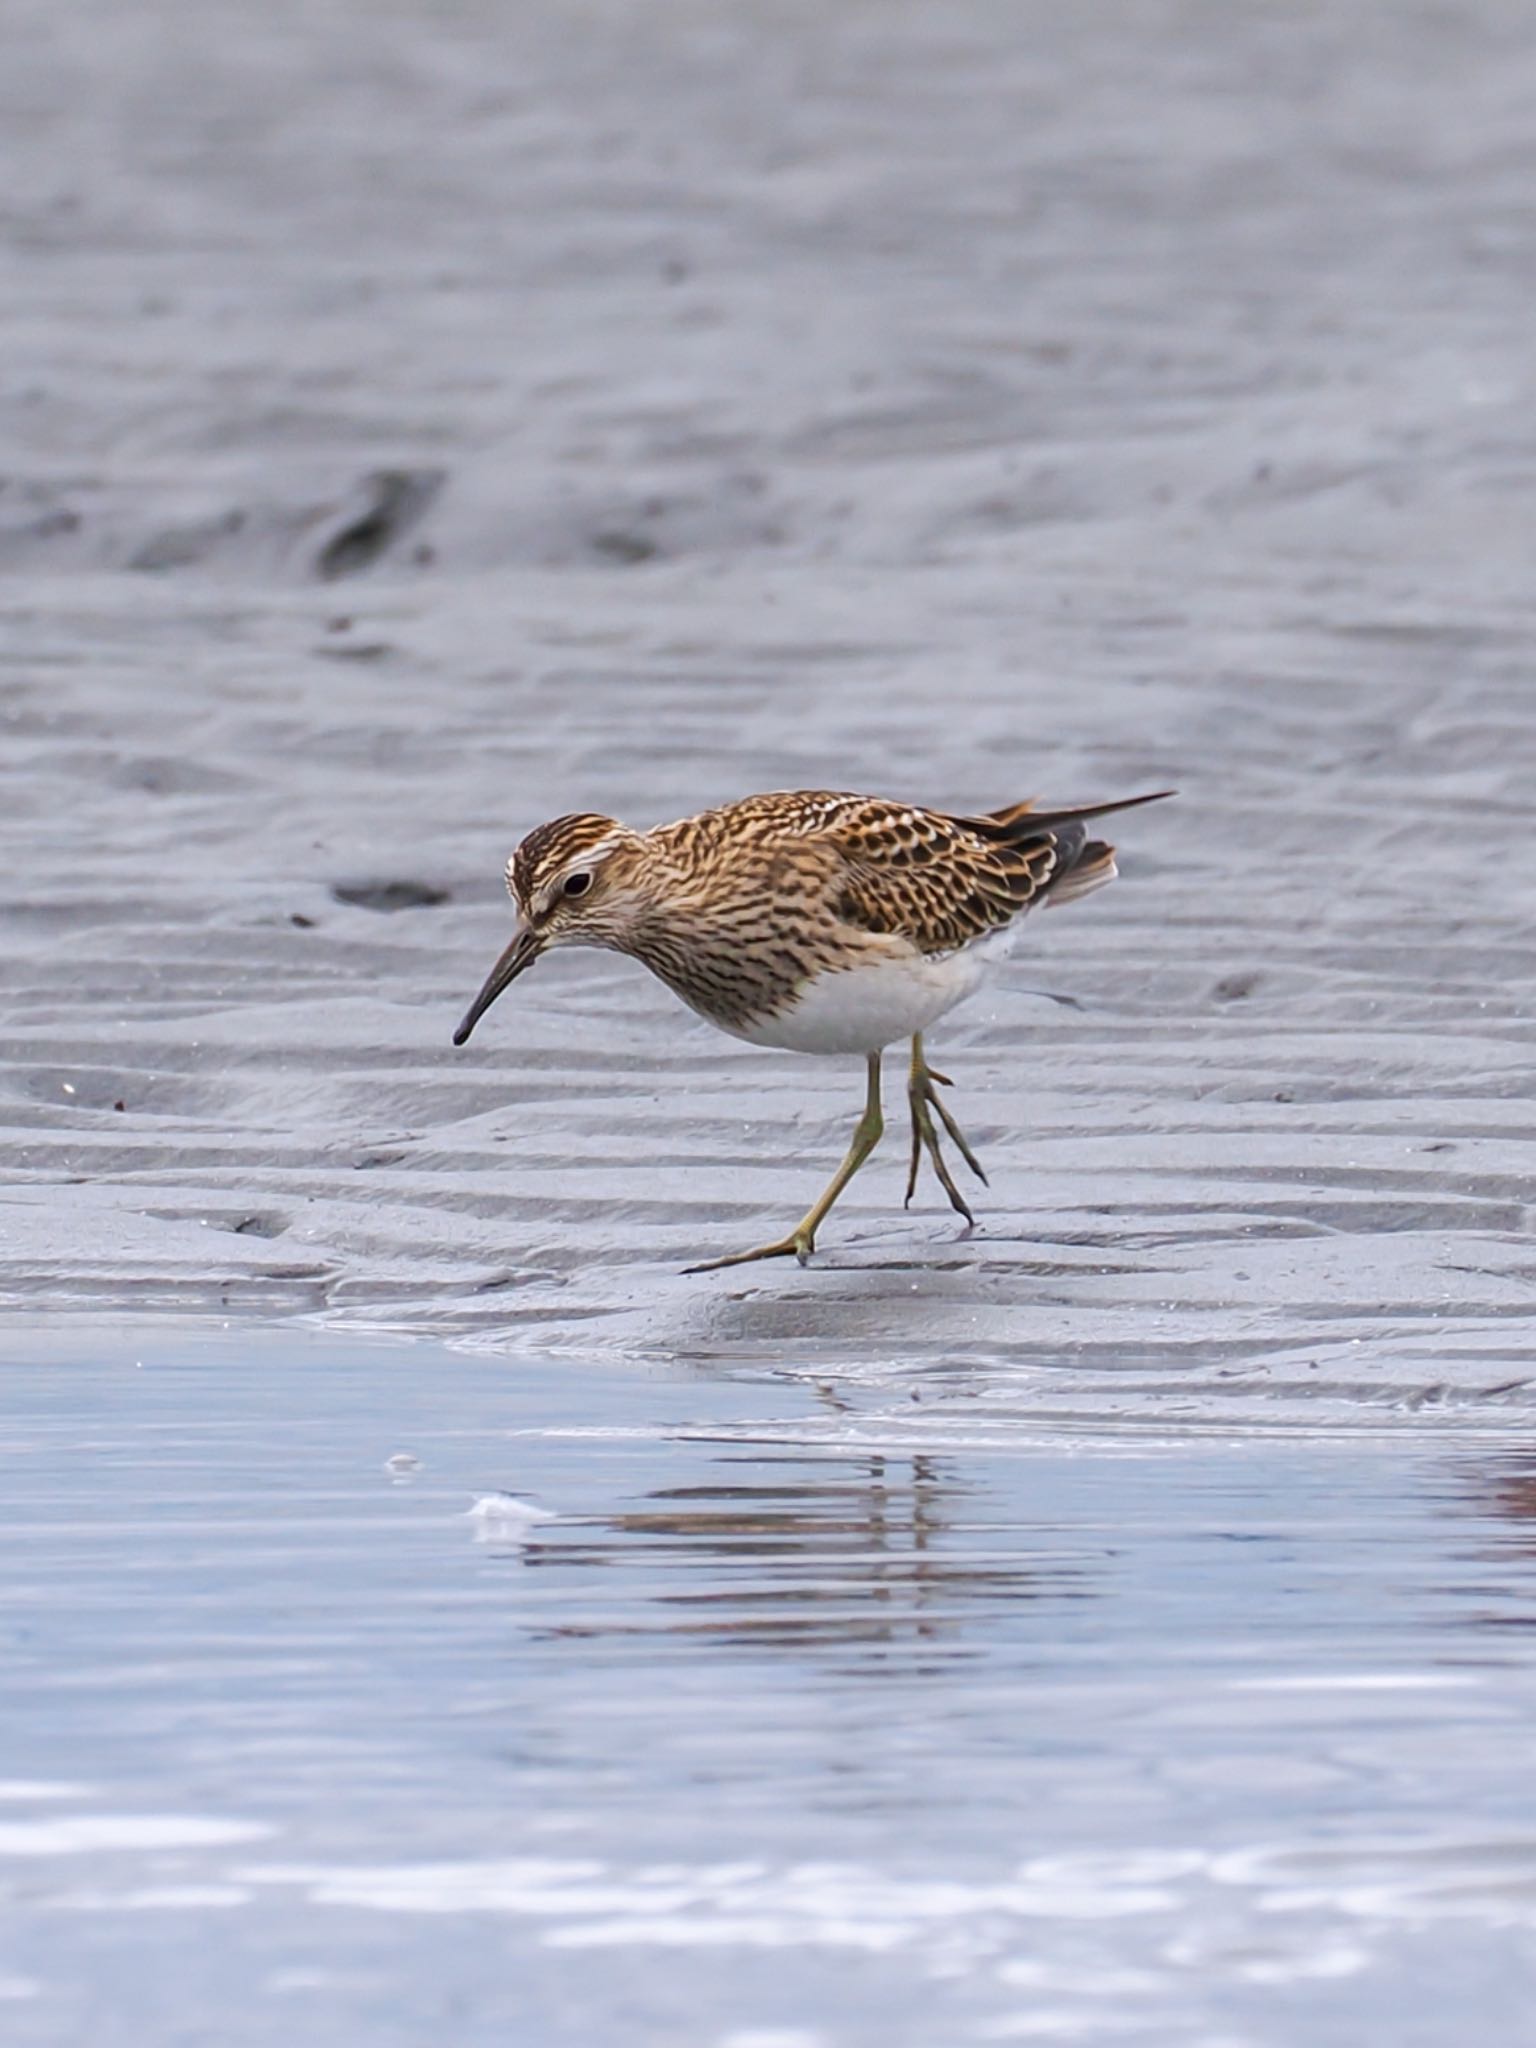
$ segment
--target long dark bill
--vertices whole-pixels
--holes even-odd
[[[536,932],[523,925],[497,960],[453,1036],[453,1044],[460,1047],[467,1041],[482,1015],[516,978],[532,964],[542,950],[542,941]]]

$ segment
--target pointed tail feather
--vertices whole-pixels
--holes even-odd
[[[1032,811],[1039,798],[1031,797],[982,815],[985,819],[1000,826],[1009,826]]]
[[[989,814],[963,820],[966,824],[979,829],[989,838],[1020,838],[1173,797],[1177,791],[1165,790],[1129,798],[1041,813],[1033,809],[1033,798]]]

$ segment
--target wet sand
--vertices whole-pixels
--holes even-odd
[[[249,1323],[254,1358],[307,1326],[477,1359],[512,1387],[563,1371],[572,1415],[600,1424],[629,1374],[687,1377],[700,1416],[741,1380],[878,1406],[880,1443],[906,1457],[1162,1434],[1236,1458],[1269,1441],[1321,1458],[1380,1429],[1425,1457],[1463,1427],[1520,1450],[1532,1416],[1532,637],[1531,40],[1520,8],[1032,7],[374,6],[16,9],[0,97],[9,168],[0,269],[0,856],[0,1294],[13,1328],[73,1330],[82,1360],[112,1332]],[[859,787],[953,807],[1088,799],[1171,784],[1181,798],[1120,824],[1122,881],[1089,903],[1036,921],[1009,974],[940,1029],[933,1048],[992,1178],[966,1237],[932,1187],[904,1214],[899,1132],[838,1207],[815,1265],[683,1277],[683,1265],[779,1231],[825,1181],[860,1103],[856,1068],[753,1051],[712,1034],[637,968],[591,955],[545,961],[456,1053],[448,1036],[511,925],[499,867],[528,825],[567,808],[654,822],[757,787]],[[844,1446],[842,1414],[809,1397],[786,1438]],[[219,1433],[218,1378],[181,1383]],[[770,2048],[719,2020],[709,2048]]]

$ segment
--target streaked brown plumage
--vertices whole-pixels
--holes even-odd
[[[790,1237],[738,1258],[810,1253],[818,1223],[879,1136],[879,1053],[894,1037],[912,1038],[910,1199],[925,1147],[954,1208],[973,1221],[946,1168],[928,1110],[934,1108],[978,1176],[980,1168],[936,1094],[922,1050],[922,1029],[977,987],[997,938],[1032,906],[1074,900],[1115,877],[1113,847],[1088,835],[1087,820],[1171,793],[1042,814],[1026,802],[978,816],[960,816],[845,792],[791,791],[754,796],[642,833],[596,813],[563,816],[530,831],[508,862],[507,883],[520,915],[519,927],[454,1036],[461,1045],[491,1002],[544,951],[558,944],[586,944],[632,954],[709,1021],[755,1043],[816,1052],[861,1052],[869,1062],[871,1094],[841,1175]]]

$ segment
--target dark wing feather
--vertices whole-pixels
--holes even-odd
[[[844,870],[836,895],[836,910],[845,922],[863,930],[907,938],[923,952],[949,952],[1006,925],[1038,901],[1067,860],[1080,851],[1085,833],[1031,832],[990,839],[977,830],[975,821],[919,809],[871,803],[857,816],[843,818],[837,840]]]
[[[839,915],[860,929],[908,938],[924,952],[945,953],[1001,928],[1055,893],[1065,902],[1113,878],[1113,847],[1089,837],[1085,820],[1160,799],[1171,791],[1053,812],[1036,812],[1030,799],[978,817],[955,816],[868,799],[837,798],[836,839],[845,872],[837,900]]]
[[[1132,798],[1042,812],[1034,809],[1035,800],[1030,799],[995,812],[962,820],[987,837],[1009,837],[1016,831],[1033,832],[1091,819],[1164,800],[1177,793],[1169,789]]]

